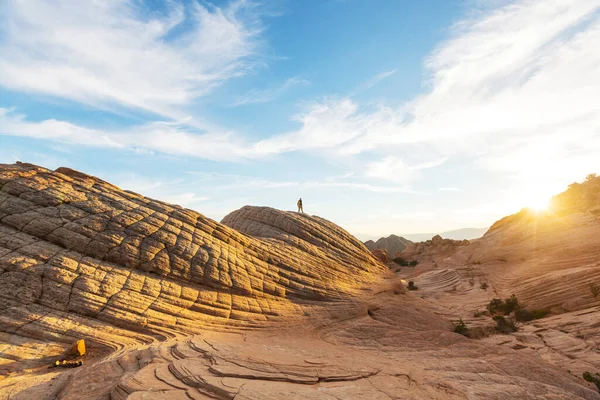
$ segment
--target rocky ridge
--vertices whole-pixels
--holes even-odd
[[[322,218],[266,208],[246,207],[232,213],[218,223],[197,212],[131,193],[94,177],[64,167],[54,171],[28,164],[0,165],[0,399],[243,399],[326,398],[497,399],[512,398],[551,399],[600,399],[598,393],[554,363],[502,345],[474,341],[454,333],[446,308],[406,292],[399,278],[372,256],[365,246],[342,229]],[[76,339],[85,339],[87,344],[84,366],[67,370],[47,369],[48,365],[65,353]]]

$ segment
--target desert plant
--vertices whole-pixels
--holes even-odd
[[[590,283],[590,290],[595,299],[596,298],[597,298],[600,293],[600,286],[592,283],[591,285]]]
[[[400,265],[401,266],[407,266],[410,264],[404,258],[400,257],[395,257],[393,260],[395,263]]]
[[[417,290],[418,290],[418,289],[417,285],[416,287],[413,281],[409,281],[408,284],[408,289],[412,291]]]
[[[481,312],[478,310],[476,310],[473,315],[476,318],[482,317],[483,316],[483,312]]]
[[[549,314],[549,311],[544,309],[538,309],[529,311],[525,309],[520,308],[515,311],[515,319],[520,322],[525,322],[534,320],[542,318]]]
[[[460,320],[454,325],[454,332],[460,334],[464,336],[468,336],[469,332],[469,329],[462,319],[458,319]]]
[[[401,257],[395,257],[393,260],[395,263],[400,265],[401,266],[405,266],[414,267],[419,264],[418,260],[411,260],[409,261]]]
[[[488,304],[487,308],[489,312],[493,314],[498,313],[503,313],[505,316],[516,310],[520,308],[518,300],[514,294],[509,298],[505,299],[504,301],[500,299],[495,298]]]
[[[586,371],[586,372],[583,373],[583,379],[587,381],[595,384],[598,389],[600,390],[600,376],[598,373],[594,374],[591,373]]]
[[[502,333],[508,334],[509,333],[513,333],[518,331],[518,328],[516,324],[510,318],[506,318],[503,316],[494,316],[493,318],[496,323],[497,323],[496,328],[496,330]]]
[[[501,299],[495,298],[491,300],[487,307],[487,308],[490,313],[494,313],[501,309],[502,308],[504,303],[503,302]]]
[[[596,178],[598,176],[594,173],[591,173],[586,176],[585,181],[590,181]]]
[[[487,290],[489,286],[488,283],[484,282],[480,284],[480,288],[483,290]]]
[[[519,308],[519,303],[515,295],[513,293],[510,298],[506,299],[505,300],[505,310],[504,308],[505,314],[509,314]]]

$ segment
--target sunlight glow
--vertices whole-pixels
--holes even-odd
[[[537,212],[542,212],[547,211],[548,208],[550,204],[550,200],[549,197],[545,196],[534,196],[530,198],[529,198],[527,202],[527,207],[532,209]]]

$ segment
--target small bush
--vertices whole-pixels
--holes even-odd
[[[595,284],[590,284],[590,290],[594,298],[597,298],[600,293],[600,286]]]
[[[502,333],[508,334],[509,333],[513,333],[518,331],[518,328],[516,324],[510,318],[506,318],[503,316],[494,316],[493,318],[496,323],[497,323],[496,328],[496,330]]]
[[[417,290],[418,290],[418,289],[417,285],[416,287],[413,281],[409,281],[408,285],[408,289],[412,291]]]
[[[519,302],[514,294],[509,298],[505,299],[504,301],[500,299],[495,298],[488,304],[487,308],[489,312],[493,314],[500,313],[507,315],[516,310],[519,309]]]
[[[509,299],[505,299],[505,310],[504,308],[505,314],[509,314],[513,311],[517,310],[519,308],[519,304],[517,299],[515,295],[513,294]]]
[[[498,311],[503,308],[504,302],[500,299],[495,298],[491,300],[487,307],[487,308],[490,313],[494,313]]]
[[[460,334],[464,336],[468,336],[469,332],[469,329],[462,319],[459,319],[455,325],[454,328],[454,332]]]
[[[483,290],[487,290],[489,286],[488,283],[484,282],[480,284],[480,288]]]
[[[535,309],[537,310],[532,310],[531,312],[535,320],[536,319],[540,319],[546,317],[549,313],[550,315],[550,311],[545,309]]]
[[[420,262],[417,260],[411,260],[409,261],[401,257],[397,257],[392,260],[395,262],[395,263],[401,266],[415,267]]]
[[[522,322],[532,321],[533,320],[543,318],[549,314],[549,310],[541,309],[535,310],[517,309],[515,312],[515,317],[517,321]]]
[[[598,373],[594,374],[593,374],[589,372],[584,372],[583,375],[584,380],[595,384],[598,389],[600,390],[600,376]]]
[[[478,310],[476,310],[473,315],[476,318],[482,317],[483,315],[483,313]]]
[[[409,266],[408,261],[401,257],[397,257],[392,260],[395,262],[395,263],[400,265],[401,266]]]

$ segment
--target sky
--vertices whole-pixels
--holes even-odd
[[[278,0],[246,1],[164,0],[1,0],[0,5],[0,163],[29,162],[53,169],[64,166],[94,175],[129,190],[190,208],[218,221],[245,204],[294,210],[299,196],[303,198],[305,212],[327,218],[363,239],[398,233],[439,232],[468,227],[484,227],[525,207],[538,207],[572,183],[600,170],[600,0]]]

